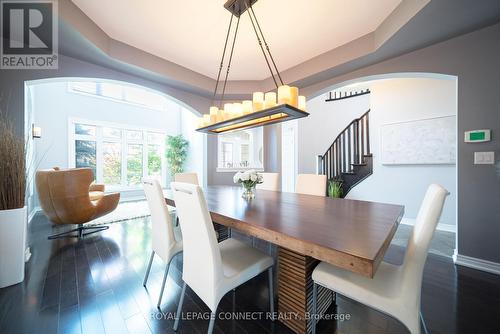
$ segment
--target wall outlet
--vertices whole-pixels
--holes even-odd
[[[495,162],[495,156],[494,152],[474,152],[474,164],[484,164],[493,165]]]

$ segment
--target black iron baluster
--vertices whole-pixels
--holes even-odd
[[[366,136],[367,150],[367,154],[369,154],[371,153],[370,146],[369,126],[369,114],[367,113],[365,114],[366,122]]]
[[[350,172],[351,166],[351,124],[348,128],[347,133],[347,172]]]

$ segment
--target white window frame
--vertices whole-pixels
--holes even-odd
[[[254,134],[250,133],[251,139],[237,142],[230,141],[226,139],[222,136],[217,136],[217,165],[216,172],[233,172],[245,170],[249,170],[264,171],[264,139],[263,137],[262,154],[263,156],[262,167],[256,168],[251,166],[249,167],[240,167],[238,166],[230,168],[226,167],[220,167],[219,165],[220,159],[218,158],[222,156],[222,148],[224,143],[231,143],[233,147],[233,162],[241,160],[241,144],[249,144],[249,160],[254,161],[258,159],[258,157],[254,157],[254,148],[253,150],[254,142]],[[264,136],[264,132],[262,132],[262,136]]]
[[[147,137],[147,132],[152,132],[161,134],[166,138],[167,134],[164,130],[152,128],[135,126],[111,122],[99,121],[77,118],[68,118],[68,166],[75,169],[75,140],[88,140],[96,142],[96,173],[95,177],[97,183],[103,183],[103,142],[117,142],[121,143],[121,185],[106,185],[106,191],[125,191],[142,189],[140,185],[127,185],[127,166],[128,144],[139,144],[143,145],[143,170],[143,177],[148,177],[148,151],[149,145],[160,145],[160,152],[165,152],[165,140],[160,143],[152,142],[148,142]],[[80,124],[96,126],[96,136],[83,135],[75,134],[75,124]],[[104,138],[102,132],[102,127],[116,128],[122,130],[122,135],[120,139],[116,138]],[[167,164],[165,154],[161,154],[161,183],[164,184],[167,178]],[[127,140],[126,135],[126,130],[141,131],[143,135],[142,140]]]
[[[75,80],[67,83],[67,91],[74,94],[78,94],[90,97],[108,100],[108,101],[112,101],[117,103],[121,103],[154,111],[165,111],[168,99],[164,96],[154,90],[145,88],[140,86],[133,85],[129,85],[117,83],[110,81],[89,81]],[[107,83],[112,84],[123,87],[128,86],[136,88],[143,89],[147,91],[158,95],[165,99],[165,106],[160,108],[155,108],[148,105],[130,101],[126,99],[126,95],[124,90],[121,91],[122,98],[119,99],[103,95],[100,92],[101,89],[99,85],[103,83]],[[78,90],[73,88],[72,85],[73,82],[90,82],[96,84],[96,93],[90,93]]]

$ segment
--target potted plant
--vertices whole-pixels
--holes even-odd
[[[238,172],[234,175],[233,179],[234,183],[241,184],[245,190],[241,196],[246,199],[250,199],[255,197],[254,189],[257,184],[263,183],[263,175],[258,173],[254,170],[249,170],[242,172]]]
[[[27,210],[25,204],[26,174],[25,169],[25,147],[23,138],[16,134],[11,122],[6,117],[0,113],[0,219],[0,288],[16,284],[24,280],[24,259],[26,239],[27,217]]]
[[[328,181],[328,196],[334,198],[342,198],[343,192],[343,188],[342,190],[343,183],[341,179],[332,179]]]
[[[187,158],[189,142],[180,134],[176,136],[167,136],[166,145],[166,157],[170,172],[173,177],[177,173],[182,173],[184,169],[184,165]]]

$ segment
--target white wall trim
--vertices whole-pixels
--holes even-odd
[[[438,230],[447,232],[456,233],[456,226],[451,224],[447,224],[439,223],[436,228]],[[404,217],[401,221],[401,225],[402,224],[410,226],[414,226],[415,224],[415,219],[405,218]]]
[[[475,269],[487,272],[498,275],[500,275],[500,263],[498,263],[486,260],[476,258],[458,254],[456,250],[453,256],[454,264]]]
[[[40,207],[38,206],[36,207],[34,207],[31,211],[28,216],[28,224],[30,224],[32,220],[37,213],[42,211]]]

